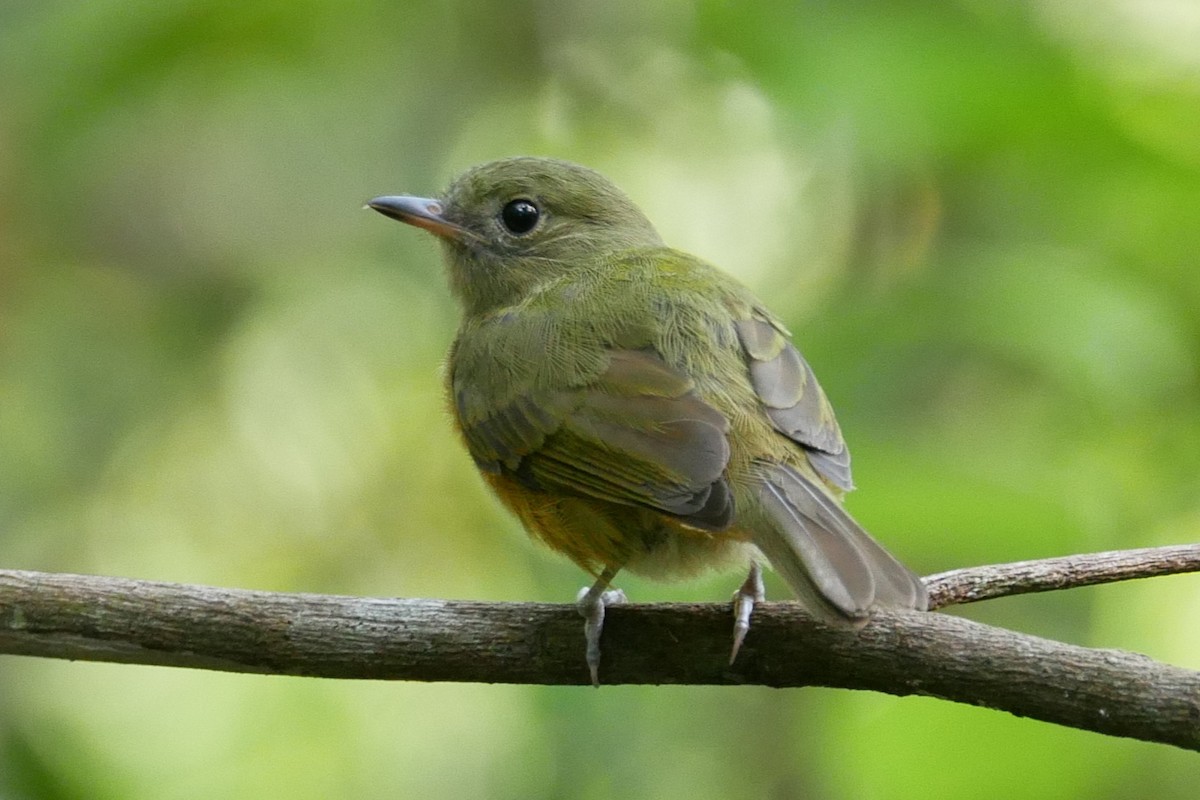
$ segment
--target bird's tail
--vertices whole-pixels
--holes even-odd
[[[754,542],[801,600],[827,618],[865,622],[873,608],[928,609],[928,595],[922,580],[883,548],[828,494],[789,465],[773,464],[763,467],[756,490],[760,510],[767,518],[754,526]]]

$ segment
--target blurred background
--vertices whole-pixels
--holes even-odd
[[[586,578],[570,564],[536,548],[488,495],[453,435],[441,399],[440,364],[458,319],[432,239],[360,208],[379,193],[435,194],[462,168],[499,156],[539,153],[581,161],[606,173],[644,207],[669,243],[709,258],[754,287],[787,321],[834,403],[856,461],[851,511],[918,572],[1097,550],[1197,541],[1200,527],[1200,6],[1189,0],[798,4],[519,2],[336,3],[330,0],[48,0],[0,5],[0,565],[274,590],[417,597],[569,602]],[[904,798],[966,792],[976,798],[1194,798],[1195,756],[938,701],[819,689],[644,687],[563,688],[339,682],[0,657],[0,798],[407,797]],[[952,612],[1071,643],[1133,650],[1200,669],[1200,578],[1185,576],[986,603]],[[633,600],[726,600],[740,574],[675,586],[621,580]]]

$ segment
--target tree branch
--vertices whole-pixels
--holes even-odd
[[[335,678],[558,684],[588,684],[580,619],[572,605],[385,599],[265,592],[63,574],[0,570],[0,653],[72,659]],[[604,683],[814,685],[925,695],[993,708],[1062,725],[1200,750],[1200,674],[1123,651],[1089,649],[1034,637],[943,614],[908,612],[879,613],[861,630],[826,625],[810,617],[796,603],[764,603],[755,609],[753,626],[735,665],[727,666],[731,622],[728,604],[655,604],[612,607],[606,620],[601,676]],[[935,607],[1012,594],[1200,569],[1200,544],[957,570],[928,578]]]
[[[951,570],[923,578],[930,592],[931,608],[938,608],[1021,594],[1052,591],[1120,581],[1200,571],[1200,543],[1105,552]]]

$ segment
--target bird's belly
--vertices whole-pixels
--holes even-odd
[[[727,531],[719,534],[690,531],[683,532],[671,531],[657,540],[652,547],[626,564],[627,571],[653,579],[664,580],[686,579],[710,571],[743,570],[754,560],[763,560],[756,547],[744,539],[732,537]]]
[[[568,557],[586,571],[597,574],[606,567],[614,567],[655,579],[665,580],[686,578],[714,569],[744,567],[759,554],[746,535],[736,529],[710,532],[688,527],[672,517],[647,509],[577,496],[532,491],[515,481],[499,475],[485,475],[489,483],[506,506],[518,516],[532,537]]]

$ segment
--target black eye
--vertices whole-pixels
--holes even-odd
[[[516,199],[505,205],[501,213],[501,219],[505,227],[512,233],[518,235],[528,233],[537,225],[540,215],[539,209],[532,201],[524,199]]]

